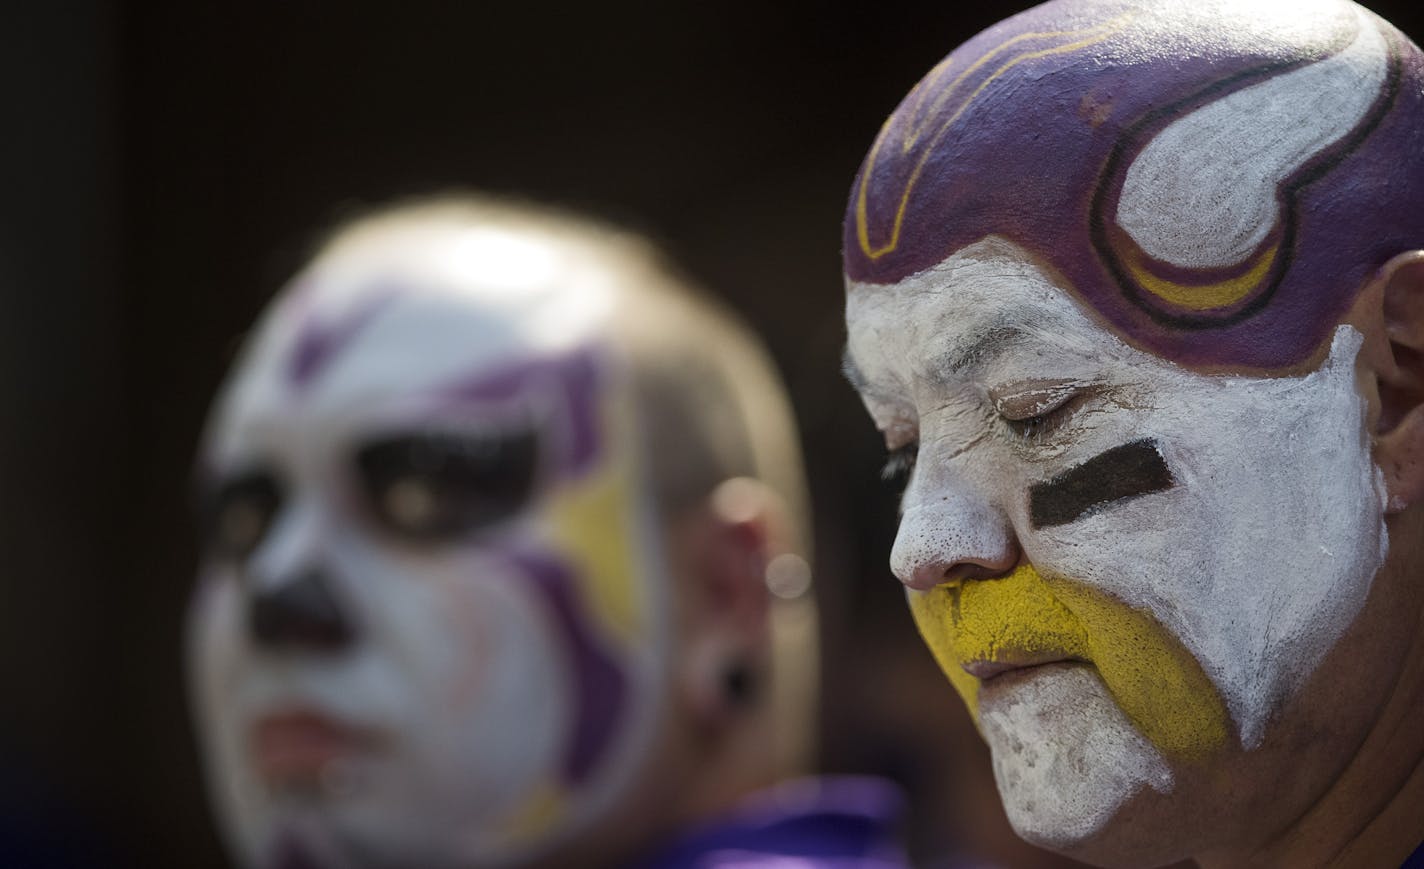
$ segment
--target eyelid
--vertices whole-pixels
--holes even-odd
[[[1002,418],[1010,422],[1026,421],[1054,413],[1093,388],[1093,384],[1079,380],[1019,382],[990,390],[989,397],[995,411]]]

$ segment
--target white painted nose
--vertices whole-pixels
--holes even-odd
[[[927,590],[942,584],[969,579],[982,579],[1009,573],[1019,561],[1020,549],[1011,525],[1005,515],[986,500],[962,491],[922,491],[912,502],[908,496],[890,559],[891,571],[911,589]]]
[[[290,582],[322,561],[329,540],[322,506],[315,497],[298,497],[279,513],[270,532],[247,561],[245,568],[249,584],[257,591],[270,591]]]

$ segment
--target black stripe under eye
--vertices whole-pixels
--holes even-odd
[[[1112,448],[1047,481],[1032,485],[1029,490],[1030,521],[1037,529],[1070,523],[1102,505],[1168,489],[1174,484],[1174,479],[1154,441],[1145,439]]]
[[[517,514],[527,504],[535,485],[539,444],[533,430],[487,434],[424,433],[383,439],[361,448],[356,455],[357,470],[376,519],[391,532],[419,541],[451,541]]]

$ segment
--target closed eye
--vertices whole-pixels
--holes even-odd
[[[1009,429],[1024,440],[1037,440],[1052,434],[1071,418],[1091,392],[1076,384],[1030,390],[1018,393],[994,401],[995,409],[1000,418]]]

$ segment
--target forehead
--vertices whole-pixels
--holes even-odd
[[[1134,353],[1066,294],[1061,280],[1026,250],[1003,239],[991,237],[966,247],[934,267],[890,285],[850,283],[847,298],[848,362],[852,378],[868,397],[902,395],[922,381],[940,382],[991,377],[1007,362],[1019,367],[1032,366],[1036,373],[1051,373],[1066,364],[1128,358]]]
[[[387,403],[472,384],[531,362],[561,357],[600,342],[613,306],[616,281],[613,265],[562,239],[497,227],[412,225],[380,228],[344,238],[295,279],[268,310],[232,375],[217,412],[217,435],[269,418],[361,417]]]

